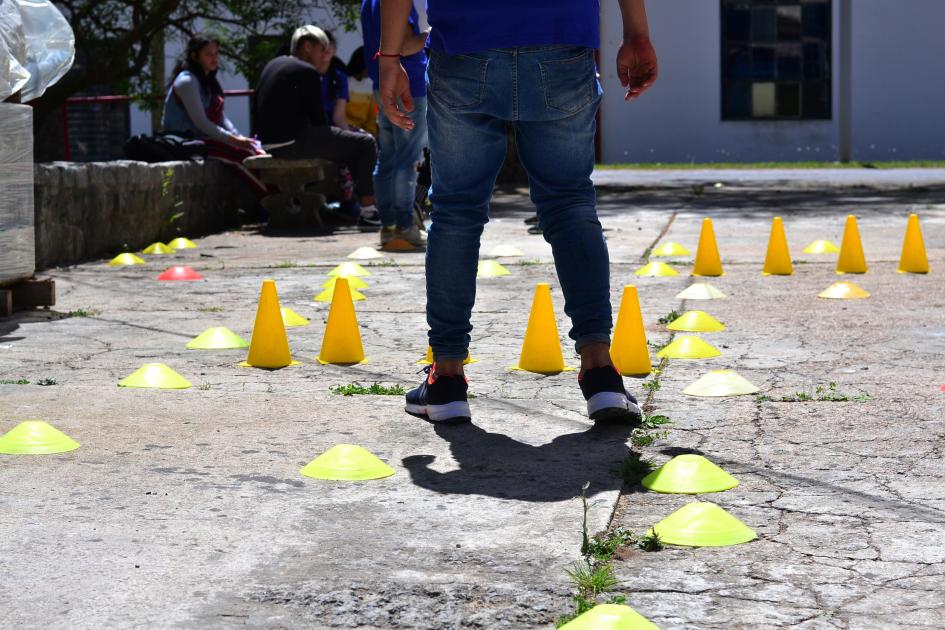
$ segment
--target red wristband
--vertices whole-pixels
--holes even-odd
[[[384,53],[380,51],[379,51],[373,56],[372,60],[377,60],[378,58],[385,57],[391,57],[398,58],[402,56],[398,54],[396,54]]]

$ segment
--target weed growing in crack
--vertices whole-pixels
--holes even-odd
[[[223,312],[225,308],[217,306],[212,306],[208,307],[203,307],[197,308],[198,312],[210,313]]]
[[[612,470],[613,474],[617,477],[622,479],[627,486],[635,486],[647,475],[655,469],[655,463],[648,459],[643,459],[637,454],[631,452],[618,467]]]
[[[347,396],[358,395],[385,395],[392,396],[403,395],[407,392],[402,385],[385,386],[376,382],[366,388],[358,383],[352,383],[344,385],[340,385],[330,388],[331,393]]]
[[[795,392],[793,395],[781,397],[778,401],[791,403],[798,402],[808,402],[812,401],[823,402],[867,402],[874,398],[869,394],[849,394],[838,391],[836,382],[831,382],[827,386],[817,385],[812,393],[810,390]],[[762,402],[773,401],[772,397],[762,396],[756,396],[756,402]]]
[[[26,385],[30,384],[30,381],[26,379],[0,379],[0,385]]]
[[[641,427],[647,429],[654,429],[672,422],[668,416],[658,414],[654,415],[645,414],[641,422]]]
[[[635,428],[631,434],[631,444],[636,447],[640,448],[648,446],[659,440],[664,439],[669,435],[669,431],[663,431],[651,433],[639,428]]]
[[[390,259],[385,259],[378,261],[371,261],[366,264],[367,267],[394,267],[398,266],[394,260]]]
[[[661,388],[661,384],[658,378],[651,379],[653,380],[646,381],[641,384],[641,387],[651,392],[656,392]]]
[[[102,312],[96,309],[88,308],[82,308],[70,311],[63,314],[63,318],[84,317],[94,317],[100,314]]]
[[[647,552],[655,552],[663,550],[664,546],[659,535],[655,532],[651,532],[641,537],[636,546],[641,550]]]
[[[668,324],[680,317],[681,314],[674,309],[665,315],[661,317],[657,320],[659,324]]]
[[[617,527],[612,530],[593,536],[590,540],[586,556],[587,555],[599,561],[608,561],[612,559],[619,548],[631,546],[637,542],[637,537],[629,530],[621,527]]]
[[[199,390],[206,391],[211,389],[211,384],[209,383],[204,383],[196,387]]]
[[[514,264],[521,266],[529,266],[538,265],[543,262],[539,259],[521,259]]]
[[[755,396],[755,399],[754,399],[756,403],[761,403],[773,401],[773,398],[769,396],[760,394]]]
[[[565,571],[577,588],[580,596],[586,599],[594,597],[602,593],[612,590],[619,583],[613,572],[613,566],[607,562],[596,567],[587,562],[575,562],[571,568]]]

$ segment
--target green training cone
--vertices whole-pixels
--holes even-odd
[[[122,253],[109,261],[108,266],[121,266],[145,264],[145,261],[141,258],[132,253]]]
[[[698,547],[707,547],[728,546],[748,542],[757,538],[756,533],[721,507],[711,503],[695,501],[682,507],[654,526],[651,531],[658,534],[662,542],[668,544]]]
[[[347,276],[349,287],[356,289],[370,288],[369,287],[368,283],[360,278],[355,276]],[[338,276],[331,276],[320,286],[325,289],[333,289],[338,279]]]
[[[760,391],[756,386],[732,370],[714,370],[704,375],[684,389],[683,393],[690,396],[703,397],[721,397],[751,394]]]
[[[159,255],[170,254],[174,253],[174,250],[163,243],[159,242],[155,242],[150,245],[143,250],[142,249],[142,253],[150,255]]]
[[[311,322],[288,307],[281,307],[280,310],[284,325],[287,327],[298,327],[307,325]]]
[[[384,478],[393,475],[395,471],[371,452],[358,445],[346,444],[338,444],[316,458],[300,470],[301,475],[317,479],[358,481]]]
[[[226,327],[211,327],[206,330],[186,344],[186,348],[191,349],[199,349],[208,350],[245,348],[249,346],[248,342]]]
[[[198,247],[196,243],[187,238],[183,237],[178,237],[168,242],[167,245],[170,248],[175,250],[186,249],[192,249]]]
[[[708,283],[694,283],[676,295],[675,298],[680,299],[706,300],[713,299],[723,299],[727,297],[724,293]]]
[[[628,606],[615,604],[599,604],[562,626],[559,630],[659,630],[657,626]]]
[[[171,368],[163,363],[150,363],[144,365],[136,371],[118,383],[119,387],[139,388],[184,389],[192,387],[190,382]]]
[[[53,454],[71,451],[79,447],[79,443],[46,422],[39,420],[27,420],[22,422],[5,434],[0,437],[0,454]]]
[[[736,487],[739,482],[725,471],[704,457],[696,454],[684,454],[675,457],[659,468],[643,478],[641,485],[649,490],[662,493],[689,494],[695,494],[724,491]]]
[[[477,273],[477,277],[482,278],[497,277],[506,276],[512,274],[509,270],[499,263],[493,260],[482,260],[478,262]]]
[[[658,261],[648,263],[635,271],[634,274],[638,276],[652,277],[676,276],[680,274],[673,268],[665,263]]]
[[[722,355],[717,348],[697,337],[686,335],[682,335],[677,337],[668,345],[655,354],[660,358],[683,359],[703,359]]]
[[[692,310],[684,313],[666,326],[670,330],[692,332],[719,332],[725,330],[725,326],[716,319],[704,311],[698,310]]]
[[[329,272],[327,276],[338,277],[336,276],[349,277],[364,277],[372,275],[369,271],[359,264],[351,261],[347,261],[338,265]]]
[[[687,256],[691,255],[691,252],[681,244],[673,242],[668,242],[661,245],[652,251],[651,255],[657,257]]]

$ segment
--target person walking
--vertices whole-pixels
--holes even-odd
[[[427,67],[427,56],[425,50],[429,33],[420,29],[418,14],[411,1],[404,21],[405,35],[397,52],[408,77],[412,107],[408,114],[413,126],[409,132],[393,124],[382,109],[378,114],[378,155],[374,173],[376,201],[382,225],[380,235],[381,249],[399,251],[419,250],[425,246],[425,241],[414,219],[414,205],[418,165],[422,160],[422,151],[427,142],[426,125],[427,112],[425,78]],[[375,91],[379,89],[379,70],[377,54],[380,46],[381,28],[381,0],[363,0],[361,8],[361,21],[364,38],[364,54]]]
[[[582,362],[578,378],[591,420],[638,422],[642,412],[612,363],[609,351],[612,326],[608,250],[598,218],[593,184],[595,117],[602,93],[597,77],[593,50],[599,47],[599,0],[531,0],[511,4],[505,0],[428,0],[431,56],[427,76],[428,123],[433,181],[431,200],[433,208],[426,255],[427,322],[434,361],[421,385],[406,395],[406,412],[437,422],[471,420],[463,362],[468,353],[480,237],[488,216],[491,194],[507,148],[506,123],[511,123],[545,240],[551,245],[571,327],[569,332]],[[411,83],[400,58],[407,35],[411,0],[383,0],[379,61],[379,100],[387,118],[401,130],[416,130]],[[619,0],[623,21],[624,41],[617,54],[617,72],[628,101],[639,96],[657,79],[657,59],[650,41],[644,0]]]

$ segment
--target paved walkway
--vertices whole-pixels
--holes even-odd
[[[349,383],[414,386],[425,345],[421,256],[405,254],[370,268],[368,300],[356,303],[368,363],[352,367],[316,364],[328,305],[310,301],[331,268],[373,235],[273,237],[247,230],[199,238],[200,248],[177,257],[203,272],[206,283],[158,283],[153,278],[169,263],[153,257],[145,267],[115,269],[98,262],[54,272],[60,300],[53,312],[26,313],[0,323],[0,379],[31,384],[0,384],[0,430],[29,418],[45,418],[83,444],[77,451],[52,457],[3,457],[0,469],[0,573],[8,604],[0,614],[5,627],[220,627],[503,628],[548,627],[573,609],[574,587],[563,572],[581,557],[581,485],[589,480],[589,531],[625,526],[639,534],[691,498],[626,488],[612,472],[628,454],[627,431],[592,429],[572,372],[550,377],[514,371],[535,282],[550,281],[563,339],[567,327],[548,246],[520,223],[531,211],[526,196],[511,192],[500,195],[482,247],[514,243],[527,256],[508,260],[511,277],[480,280],[471,376],[475,424],[437,428],[404,414],[398,396],[338,396],[330,388]],[[945,471],[942,466],[945,334],[941,273],[945,272],[945,212],[935,191],[763,190],[727,186],[702,192],[602,189],[600,207],[611,251],[615,307],[624,283],[637,283],[650,341],[662,345],[671,335],[657,320],[672,310],[704,308],[728,325],[727,331],[705,336],[724,353],[710,361],[672,361],[663,369],[651,411],[672,418],[667,437],[634,451],[661,464],[677,452],[702,452],[742,481],[733,491],[699,497],[720,504],[757,531],[759,540],[735,547],[618,552],[615,593],[663,628],[781,627],[834,628],[944,627]],[[249,339],[261,279],[275,277],[283,304],[312,319],[311,326],[288,329],[292,351],[303,365],[272,372],[236,367],[243,351],[205,353],[183,349],[185,342],[209,326],[227,326]],[[632,273],[652,244],[673,239],[694,250],[702,216],[712,215],[727,275],[712,281],[730,299],[687,304],[673,298],[692,278],[638,279]],[[852,280],[874,294],[864,301],[820,301],[815,294],[836,280],[832,261],[799,252],[814,238],[840,240],[844,215],[856,211],[871,271]],[[361,444],[395,467],[394,477],[367,483],[321,482],[299,476],[298,468],[340,441]],[[730,366],[760,387],[765,398],[696,399],[680,391],[706,370]],[[895,273],[907,210],[920,212],[933,271],[928,277]],[[783,214],[797,268],[794,277],[762,277],[760,271],[772,213]],[[145,362],[167,362],[196,385],[184,391],[129,390],[114,385]],[[869,402],[779,402],[832,383],[846,396],[870,396]]]

